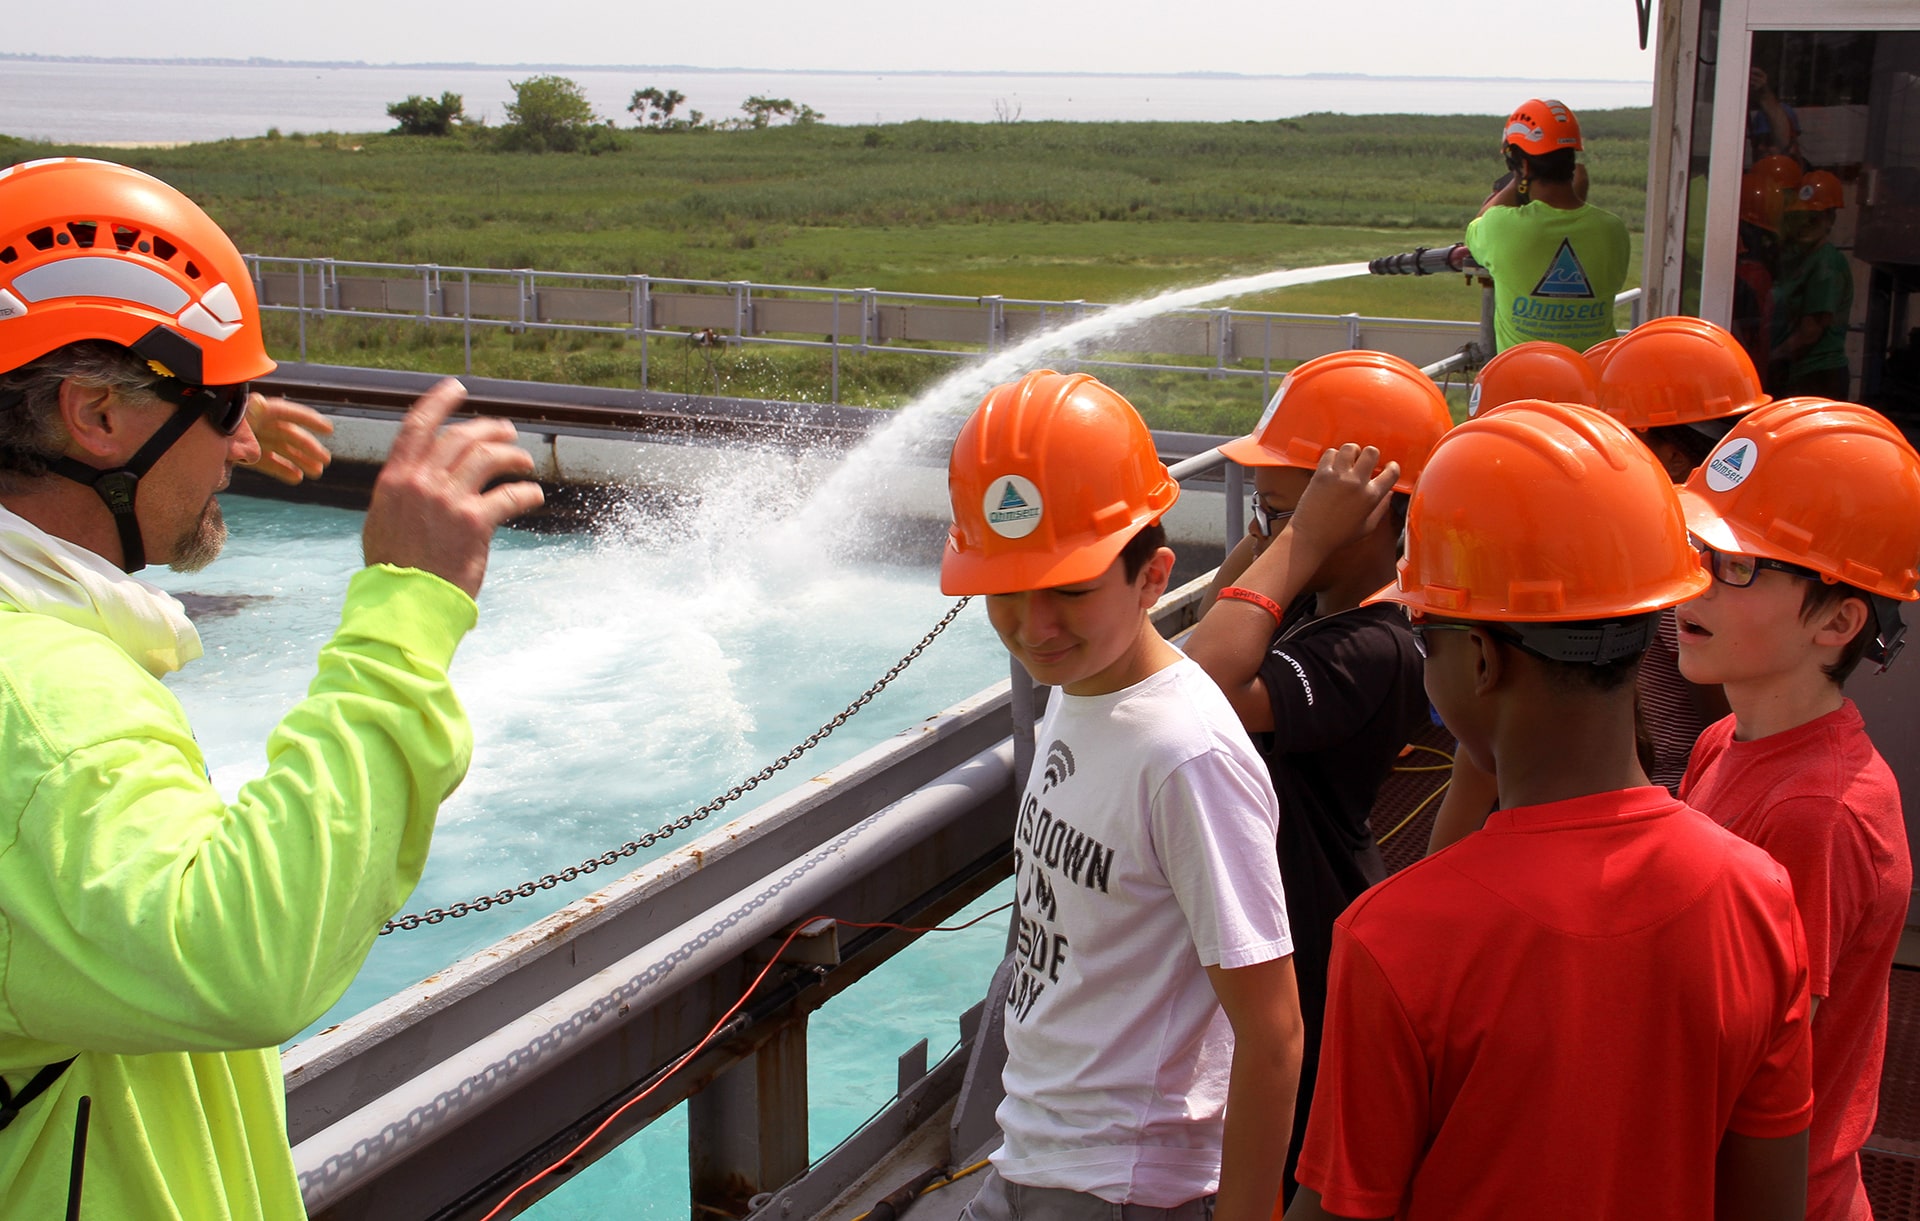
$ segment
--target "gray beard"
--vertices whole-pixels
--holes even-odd
[[[217,499],[210,498],[204,511],[193,527],[176,542],[168,568],[174,571],[185,573],[198,572],[212,563],[221,553],[227,537],[227,528]]]

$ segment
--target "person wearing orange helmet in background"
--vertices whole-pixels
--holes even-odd
[[[0,1189],[4,1217],[293,1218],[305,1216],[287,1138],[279,1047],[336,1001],[420,874],[439,803],[463,776],[472,739],[445,673],[457,641],[471,625],[494,526],[541,501],[535,483],[485,484],[532,468],[504,421],[438,427],[461,398],[457,383],[443,383],[413,408],[376,485],[365,525],[366,568],[349,583],[340,629],[325,647],[311,692],[274,730],[266,770],[230,803],[214,789],[184,713],[161,679],[200,655],[200,639],[176,599],[130,574],[153,562],[193,571],[217,556],[226,533],[215,498],[234,466],[258,459],[247,383],[272,371],[246,266],[228,238],[191,200],[155,178],[109,163],[62,157],[0,169],[0,803]]]
[[[1281,1169],[1300,1063],[1301,1029],[1285,904],[1273,848],[1278,816],[1269,777],[1225,698],[1207,675],[1160,636],[1148,614],[1168,584],[1174,558],[1159,520],[1180,495],[1143,422],[1123,397],[1088,375],[1039,371],[990,391],[955,440],[949,474],[953,519],[940,573],[944,593],[986,596],[988,616],[1005,646],[1037,682],[1057,688],[1035,733],[1036,761],[1017,814],[1014,843],[1018,913],[1017,969],[1006,1001],[1006,1096],[996,1115],[1005,1139],[965,1216],[974,1221],[1105,1221],[1119,1211],[1176,1221],[1267,1221],[1281,1192]]]
[[[1684,481],[1740,415],[1769,402],[1751,362],[1729,332],[1696,317],[1672,316],[1650,320],[1609,344],[1598,359],[1542,344],[1524,365],[1509,367],[1524,351],[1517,347],[1489,362],[1475,386],[1475,412],[1488,412],[1537,388],[1539,397],[1594,405],[1627,426],[1651,450],[1674,484]],[[1676,623],[1672,612],[1664,612],[1637,673],[1642,763],[1653,782],[1677,793],[1694,744],[1705,727],[1726,714],[1726,699],[1716,686],[1689,683],[1679,671]],[[1477,771],[1469,757],[1457,753],[1452,778],[1435,818],[1428,851],[1437,851],[1481,826],[1497,795],[1494,779]]]
[[[1426,653],[1425,688],[1462,750],[1498,779],[1500,806],[1484,830],[1372,887],[1337,922],[1320,1074],[1289,1221],[1334,1217],[1466,1220],[1508,1218],[1790,1221],[1803,1210],[1811,1067],[1805,946],[1783,868],[1645,780],[1635,750],[1633,672],[1660,610],[1696,596],[1709,580],[1691,547],[1674,487],[1646,449],[1620,423],[1581,406],[1521,401],[1460,424],[1438,444],[1413,491],[1398,579],[1376,597],[1405,607]]]
[[[1813,998],[1814,1098],[1807,1216],[1815,1221],[1871,1221],[1858,1155],[1875,1124],[1887,1030],[1889,972],[1905,924],[1913,875],[1898,787],[1841,686],[1863,658],[1885,668],[1901,647],[1900,603],[1916,599],[1916,564],[1920,562],[1920,457],[1891,423],[1863,406],[1802,398],[1761,408],[1743,418],[1681,490],[1690,525],[1717,580],[1703,597],[1678,609],[1681,669],[1694,681],[1723,684],[1733,713],[1702,734],[1680,791],[1684,800],[1773,855],[1786,868],[1806,928]]]
[[[1433,447],[1452,424],[1445,398],[1429,378],[1400,358],[1373,351],[1341,351],[1310,360],[1289,372],[1253,433],[1222,446],[1222,454],[1253,469],[1253,522],[1215,577],[1212,603],[1185,643],[1185,650],[1220,686],[1266,759],[1280,803],[1279,863],[1286,892],[1306,1038],[1301,1081],[1287,1163],[1289,1197],[1318,1061],[1333,921],[1360,893],[1387,875],[1368,820],[1374,800],[1399,753],[1429,716],[1419,657],[1404,617],[1388,605],[1361,607],[1361,600],[1393,577],[1408,493]]]
[[[1798,162],[1784,156],[1771,156],[1757,163],[1742,176],[1734,291],[1729,329],[1764,376],[1771,365],[1774,281],[1779,260],[1782,225],[1787,192],[1798,186],[1801,172]]]
[[[1583,146],[1577,118],[1559,101],[1534,99],[1522,104],[1509,118],[1502,135],[1502,150],[1513,176],[1486,200],[1464,237],[1474,259],[1492,275],[1495,294],[1494,328],[1497,349],[1503,350],[1526,340],[1549,340],[1582,350],[1615,334],[1614,301],[1628,274],[1629,238],[1620,218],[1586,203],[1588,178],[1574,156]]]
[[[1846,351],[1846,335],[1852,312],[1853,274],[1845,256],[1828,241],[1845,200],[1841,181],[1831,173],[1816,170],[1805,175],[1787,195],[1783,220],[1783,238],[1774,285],[1773,334],[1774,372],[1768,383],[1783,397],[1814,396],[1844,399],[1850,391],[1850,371]]]

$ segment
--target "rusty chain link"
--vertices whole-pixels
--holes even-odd
[[[397,930],[410,930],[489,909],[583,877],[660,842],[706,818],[751,791],[822,742],[895,680],[955,619],[972,598],[959,598],[940,621],[860,696],[798,744],[751,777],[702,806],[638,838],[571,867],[470,900],[397,917],[383,925],[381,936]]]

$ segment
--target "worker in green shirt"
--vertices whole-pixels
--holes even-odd
[[[216,791],[183,710],[161,680],[202,653],[199,637],[175,598],[132,575],[150,562],[190,571],[212,561],[226,537],[215,493],[263,452],[249,422],[250,380],[272,372],[248,269],[228,237],[187,197],[148,175],[106,162],[58,157],[0,169],[0,799],[0,1217],[167,1221],[304,1218],[286,1127],[279,1048],[337,1000],[421,874],[439,805],[465,775],[472,735],[446,675],[456,645],[473,623],[493,528],[542,501],[508,423],[486,420],[441,427],[463,394],[447,381],[414,404],[375,486],[363,534],[367,567],[350,581],[338,631],[324,647],[310,691],[269,737],[266,772],[228,802]]]
[[[1786,195],[1782,242],[1773,287],[1773,386],[1780,397],[1810,396],[1842,400],[1849,398],[1851,378],[1845,343],[1852,307],[1853,275],[1845,256],[1828,241],[1844,199],[1842,184],[1834,174],[1818,170],[1807,173]]]
[[[1616,335],[1613,300],[1624,284],[1629,262],[1629,238],[1620,218],[1586,203],[1588,177],[1574,157],[1583,146],[1577,118],[1559,101],[1534,98],[1522,104],[1508,119],[1501,143],[1512,176],[1488,198],[1466,232],[1466,243],[1474,258],[1492,276],[1496,303],[1494,322],[1496,346],[1500,351],[1524,341],[1549,340],[1581,351]]]

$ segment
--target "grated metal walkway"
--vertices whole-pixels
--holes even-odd
[[[1881,1085],[1879,1115],[1875,1130],[1862,1154],[1862,1172],[1876,1221],[1920,1221],[1920,970],[1895,966],[1890,983],[1888,1041]]]

